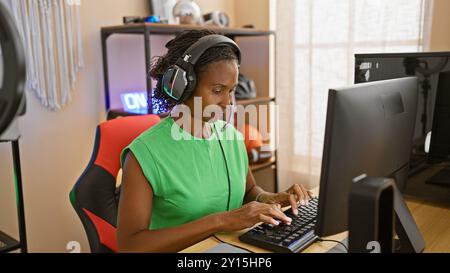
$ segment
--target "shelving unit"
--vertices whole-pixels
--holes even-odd
[[[274,156],[270,161],[258,164],[252,164],[251,166],[251,170],[254,172],[270,167],[275,165],[276,163],[276,159]]]
[[[237,100],[237,104],[242,105],[247,105],[254,104],[254,105],[270,103],[271,102],[275,102],[275,98],[273,97],[257,97],[257,98],[241,100]]]
[[[172,25],[148,23],[102,27],[101,32],[101,38],[104,74],[104,84],[105,106],[109,119],[136,114],[124,110],[120,102],[120,92],[137,90],[145,93],[148,102],[152,102],[151,96],[154,83],[148,75],[148,70],[151,66],[152,56],[159,56],[165,53],[165,43],[177,34],[185,30],[204,29],[203,27],[190,25]],[[240,105],[274,105],[276,101],[275,88],[275,74],[271,78],[270,73],[274,74],[274,67],[275,61],[270,52],[275,52],[275,32],[271,31],[246,28],[214,28],[209,28],[236,41],[240,46],[243,52],[242,57],[241,72],[254,80],[256,84],[258,93],[256,98],[236,101]],[[264,179],[265,190],[277,191],[277,162],[275,154],[271,161],[250,166],[258,183]],[[152,113],[152,104],[148,103],[147,106],[149,110],[141,114]],[[132,83],[128,87],[124,82],[123,78],[127,78]],[[133,55],[140,53],[140,57]],[[125,51],[128,47],[129,53]]]

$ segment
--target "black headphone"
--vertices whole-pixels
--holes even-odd
[[[187,49],[185,53],[178,59],[176,63],[165,72],[162,78],[162,92],[169,96],[177,102],[181,103],[188,99],[194,91],[197,83],[197,77],[194,70],[195,65],[206,50],[215,47],[227,46],[233,49],[238,59],[239,66],[241,62],[241,54],[240,49],[236,43],[231,39],[225,36],[216,34],[211,35],[208,35],[201,38]]]
[[[26,72],[25,53],[21,38],[14,19],[3,4],[0,1],[0,43],[3,59],[3,85],[0,90],[0,134],[6,130],[9,126],[11,121],[25,109],[25,98],[24,91],[26,80]]]

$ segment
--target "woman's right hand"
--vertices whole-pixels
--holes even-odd
[[[227,212],[220,214],[221,219],[223,224],[223,231],[236,231],[251,227],[260,222],[275,225],[279,225],[280,221],[288,225],[292,222],[292,219],[286,216],[281,209],[281,205],[277,204],[269,204],[253,201],[237,209]]]

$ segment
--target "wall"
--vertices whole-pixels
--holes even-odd
[[[22,134],[21,145],[22,168],[29,250],[33,252],[65,252],[68,241],[77,241],[81,243],[81,251],[89,251],[87,239],[80,221],[70,204],[68,194],[73,185],[89,161],[91,154],[96,125],[105,119],[104,106],[102,65],[100,41],[100,27],[121,24],[123,15],[147,16],[148,4],[147,0],[84,0],[80,9],[82,21],[82,32],[86,66],[79,74],[72,101],[62,112],[52,112],[42,107],[32,93],[28,93],[28,110],[26,115],[21,121],[21,130]],[[0,229],[13,236],[18,237],[10,145],[0,143]],[[228,13],[232,21],[234,20],[234,1],[222,0],[218,1],[198,0],[204,13],[214,10],[222,10]]]
[[[244,1],[236,1],[235,8],[235,26],[239,27],[250,24],[254,25],[256,29],[270,29],[269,20],[269,3],[272,0],[246,0]]]
[[[430,50],[435,51],[450,51],[450,1],[446,0],[434,0],[433,9],[432,27],[431,31],[430,44]]]

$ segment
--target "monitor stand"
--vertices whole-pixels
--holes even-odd
[[[396,183],[391,182],[389,187],[392,190],[386,191],[389,196],[391,201],[388,207],[381,209],[382,201],[386,207],[386,197],[383,201],[380,197],[383,184],[380,183],[376,184],[369,177],[357,183],[365,183],[366,189],[355,191],[356,200],[368,207],[370,202],[366,203],[367,199],[373,199],[372,207],[378,209],[367,212],[378,214],[380,218],[372,223],[366,220],[365,223],[375,226],[366,226],[357,224],[352,227],[358,231],[353,230],[355,238],[350,238],[354,243],[350,248],[351,251],[364,253],[368,251],[372,253],[377,252],[373,245],[367,245],[361,244],[358,240],[370,240],[377,238],[379,244],[385,244],[383,251],[398,253],[419,253],[423,251],[425,247],[425,243],[413,217],[410,212]],[[363,214],[358,214],[356,209],[354,217],[359,217],[362,219],[352,220],[353,224],[363,220],[367,215]],[[379,226],[381,222],[379,219],[389,219],[390,217],[394,217],[395,221],[384,221],[383,227]],[[378,252],[382,251],[380,245],[378,245]],[[373,187],[372,194],[370,192],[369,187]],[[378,237],[374,237],[375,233],[381,235]],[[385,245],[389,243],[389,248]],[[352,236],[352,230],[349,235]],[[371,219],[370,215],[367,219]],[[392,230],[389,232],[384,230]],[[390,237],[394,234],[394,238]],[[351,228],[349,221],[349,228]],[[366,230],[359,230],[363,228]],[[393,234],[392,229],[395,231]]]
[[[425,243],[423,238],[417,226],[415,221],[408,208],[399,189],[394,185],[394,200],[395,222],[395,231],[398,237],[398,238],[395,242],[395,253],[419,253],[423,251],[425,247]]]

